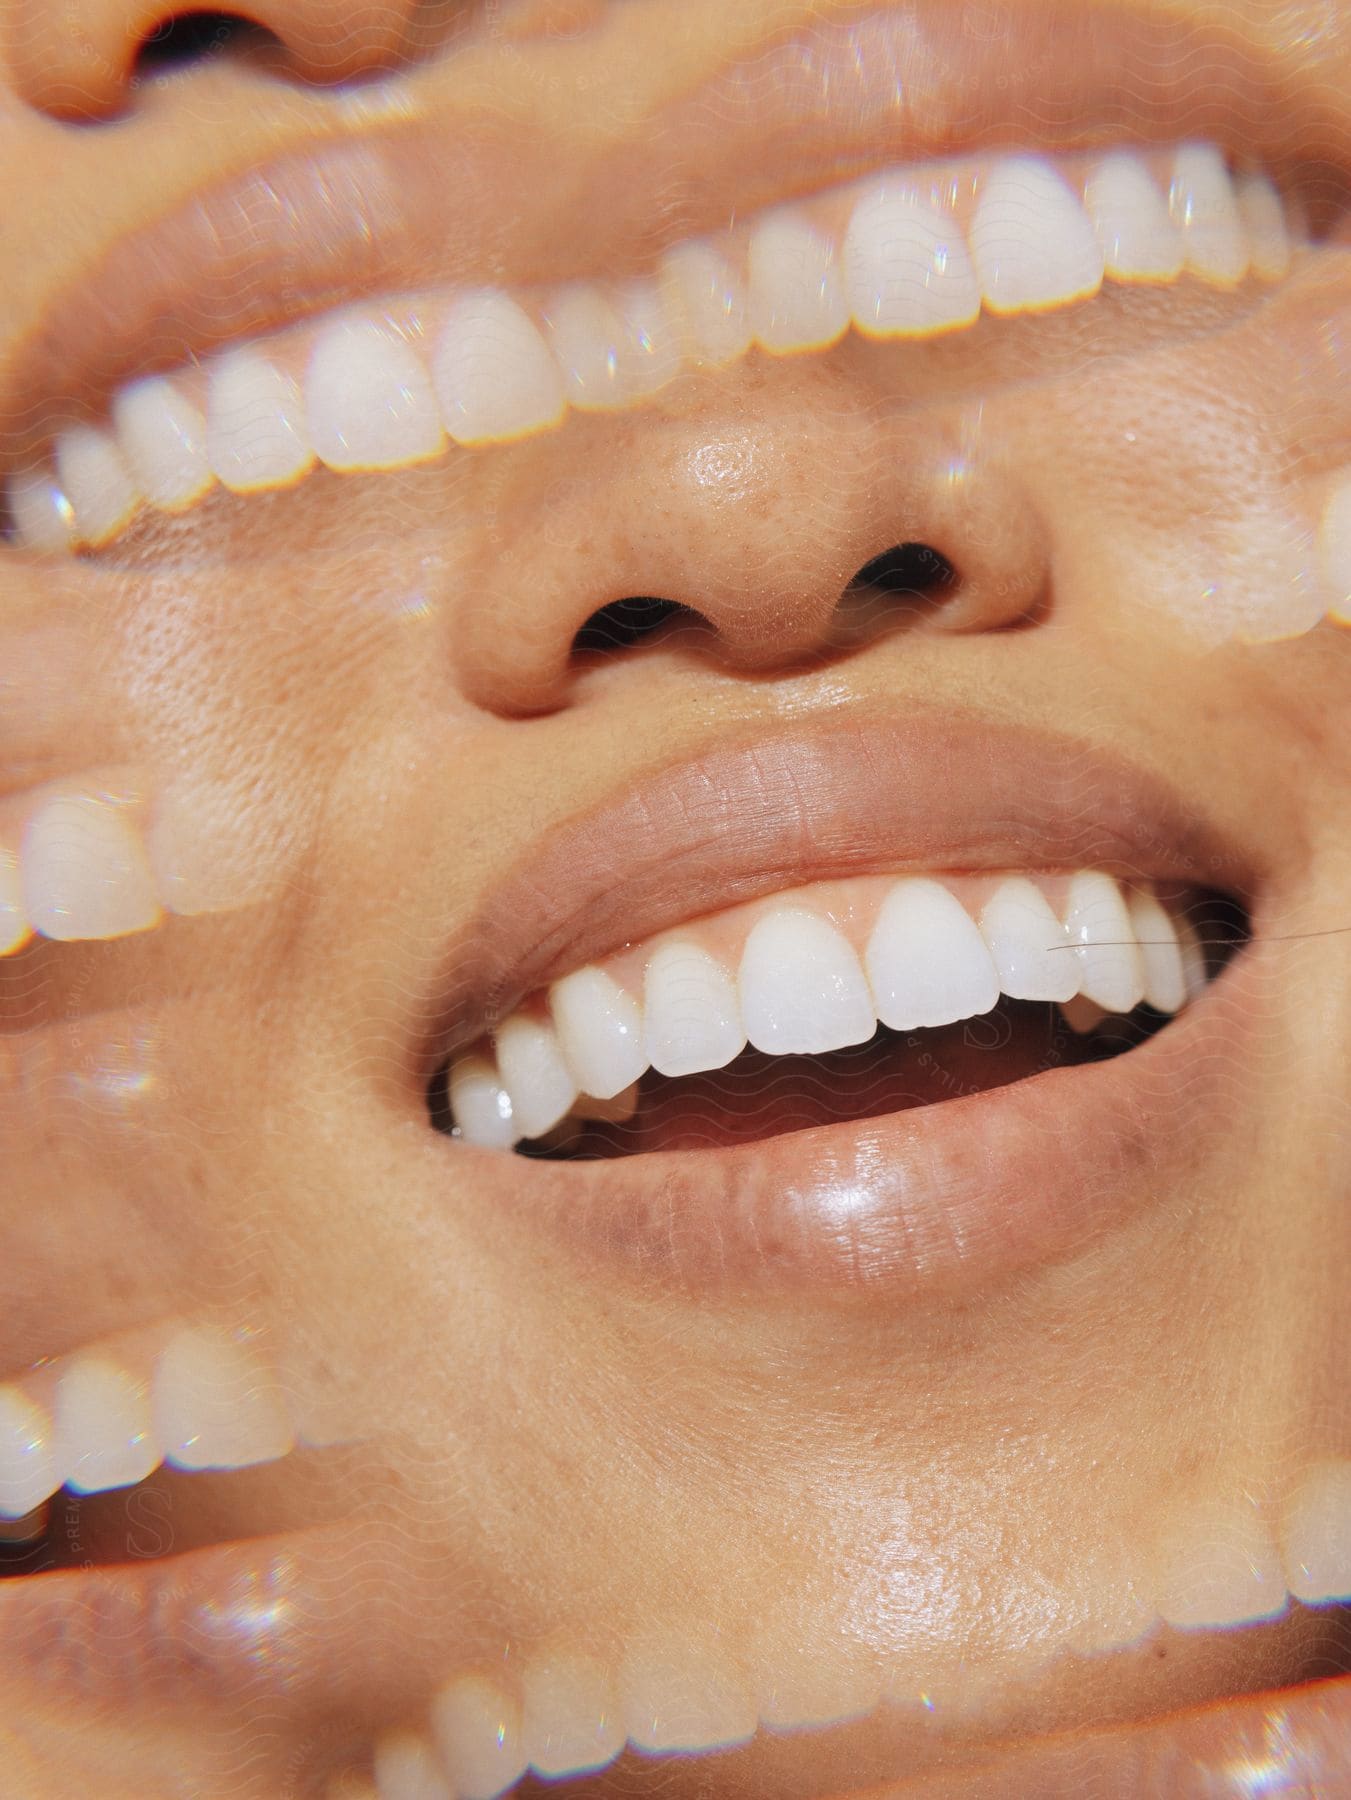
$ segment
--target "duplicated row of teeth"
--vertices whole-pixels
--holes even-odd
[[[1076,1030],[1088,1030],[1106,1013],[1128,1014],[1143,1000],[1162,1014],[1174,1013],[1205,984],[1204,958],[1187,920],[1174,917],[1147,885],[1129,889],[1101,871],[1083,870],[1070,876],[872,877],[818,884],[729,910],[573,972],[504,1020],[486,1045],[452,1061],[447,1089],[457,1133],[473,1144],[504,1149],[573,1118],[624,1120],[636,1110],[636,1081],[650,1067],[670,1077],[724,1068],[749,1044],[768,1054],[819,1054],[868,1041],[880,1023],[901,1031],[952,1024],[990,1011],[1001,998],[1059,1002]]]
[[[896,169],[803,203],[775,208],[715,239],[688,242],[668,253],[654,277],[617,284],[582,283],[518,296],[489,287],[344,311],[259,346],[249,343],[168,377],[137,380],[114,397],[111,431],[73,426],[55,439],[54,464],[13,475],[7,490],[12,528],[20,543],[44,551],[105,544],[121,532],[143,506],[182,512],[219,484],[238,494],[292,485],[319,463],[338,471],[407,467],[442,455],[449,439],[463,445],[508,441],[559,425],[568,409],[609,410],[637,405],[688,366],[727,365],[756,345],[776,355],[828,348],[851,327],[872,338],[923,338],[973,325],[981,315],[1039,312],[1092,297],[1105,281],[1171,283],[1185,273],[1215,286],[1284,278],[1291,262],[1290,236],[1280,196],[1265,176],[1233,177],[1216,147],[1194,143],[1169,151],[1055,159],[1025,154]]]
[[[243,1340],[215,1329],[182,1325],[121,1346],[90,1349],[51,1362],[0,1386],[0,1521],[23,1521],[30,1534],[40,1532],[41,1520],[28,1520],[62,1486],[84,1494],[132,1485],[147,1478],[163,1461],[183,1470],[234,1469],[284,1457],[295,1445],[294,1429],[272,1372]]]
[[[672,1630],[631,1646],[613,1673],[591,1656],[562,1650],[525,1660],[515,1691],[480,1674],[466,1674],[448,1683],[431,1703],[429,1729],[391,1732],[374,1749],[374,1791],[379,1800],[494,1800],[530,1770],[547,1779],[603,1769],[628,1745],[646,1752],[701,1752],[745,1742],[762,1726],[784,1729],[867,1716],[884,1698],[913,1701],[921,1683],[857,1660],[850,1668],[834,1668],[829,1651],[800,1657],[798,1669],[781,1645],[744,1659],[710,1634]],[[1123,1648],[1151,1632],[1158,1621],[1186,1629],[1228,1627],[1281,1615],[1291,1595],[1309,1605],[1351,1598],[1351,1461],[1329,1460],[1313,1465],[1285,1499],[1278,1518],[1269,1525],[1248,1501],[1200,1508],[1156,1546],[1146,1591],[1158,1593],[1151,1616],[1141,1611],[1101,1641],[1080,1643],[1080,1650]],[[922,1685],[934,1686],[929,1668]]]

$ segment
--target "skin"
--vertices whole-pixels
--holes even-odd
[[[1218,559],[1244,579],[1243,547],[1226,535],[1293,437],[1291,389],[1271,372],[1351,280],[1344,249],[1315,281],[1256,315],[1226,301],[1111,295],[1078,314],[975,331],[920,363],[848,342],[827,355],[684,380],[652,408],[405,475],[312,479],[293,493],[211,503],[78,565],[0,562],[0,653],[23,673],[4,757],[7,789],[120,761],[159,783],[211,784],[259,879],[254,903],[105,944],[34,943],[0,970],[9,1156],[0,1342],[9,1369],[169,1314],[218,1314],[254,1324],[311,1416],[355,1440],[201,1498],[168,1485],[177,1544],[349,1515],[348,1571],[379,1570],[381,1540],[404,1529],[461,1610],[404,1675],[405,1719],[457,1668],[554,1639],[603,1656],[672,1611],[729,1634],[804,1643],[821,1669],[886,1656],[935,1689],[953,1725],[939,1749],[912,1711],[814,1739],[764,1740],[706,1770],[625,1768],[615,1783],[724,1794],[822,1794],[1072,1725],[1128,1720],[1351,1668],[1345,1619],[1325,1610],[1234,1633],[1167,1633],[1113,1655],[1061,1658],[1050,1590],[1106,1597],[1128,1547],[1168,1533],[1191,1497],[1283,1494],[1310,1460],[1351,1454],[1346,1397],[1351,936],[1351,881],[1351,635],[1327,625],[1285,644],[1206,643],[1167,603],[1176,570]],[[631,778],[777,723],[920,698],[1113,746],[1190,797],[1264,868],[1260,928],[1288,940],[1267,963],[1260,1046],[1177,1189],[1080,1255],[957,1305],[693,1298],[544,1250],[506,1205],[512,1174],[455,1165],[427,1131],[415,1056],[446,945],[546,830]],[[412,53],[415,82],[451,95],[462,25],[448,10],[280,3],[252,10],[280,48],[214,57],[161,86],[130,87],[128,53],[158,10],[102,0],[8,7],[0,161],[7,178],[4,355],[105,246],[217,175],[332,132],[315,79],[360,74]],[[26,1674],[8,1679],[4,1738],[37,1795],[71,1792],[97,1768],[105,1791],[251,1793],[238,1714],[203,1703],[62,1704]],[[912,531],[876,467],[885,452],[915,513],[936,506],[932,445],[966,441],[994,523],[976,534],[940,520],[932,539],[973,582],[946,606],[882,608],[846,631],[836,600],[857,568]],[[508,8],[502,36],[472,67],[478,96],[561,67],[530,90],[580,157],[576,44],[595,8]],[[383,1692],[368,1705],[286,1713],[266,1753],[313,1784],[401,1713]],[[633,592],[683,600],[704,626],[604,660],[569,661],[572,634],[600,604]],[[607,79],[640,81],[663,23],[633,7]],[[719,32],[764,21],[750,2],[695,17],[687,57],[717,57]],[[1346,451],[1346,414],[1319,396],[1323,450],[1298,471],[1312,488]],[[88,1075],[124,1056],[148,1079],[117,1105]],[[1102,403],[1085,357],[1128,355],[1124,384]],[[79,685],[82,705],[40,715],[54,668]]]

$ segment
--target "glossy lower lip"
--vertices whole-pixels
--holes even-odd
[[[1226,1118],[1239,1106],[1262,989],[1260,946],[1240,952],[1203,997],[1145,1044],[1108,1062],[1062,1068],[973,1095],[870,1119],[789,1133],[732,1148],[664,1151],[588,1163],[551,1163],[445,1142],[447,1180],[454,1179],[455,1159],[470,1156],[503,1210],[582,1261],[689,1293],[836,1293],[887,1304],[967,1297],[1041,1265],[1071,1260],[1178,1189],[1188,1168],[1224,1139]]]
[[[410,79],[407,121],[374,124],[339,106],[309,118],[302,145],[224,178],[121,241],[23,328],[0,356],[0,412],[15,459],[75,412],[94,412],[120,381],[366,293],[466,281],[529,282],[640,270],[669,242],[718,228],[751,210],[889,162],[1012,142],[1038,149],[1204,136],[1280,172],[1318,156],[1322,188],[1344,150],[1344,121],[1336,107],[1345,43],[1334,25],[1315,54],[1235,13],[1217,31],[1144,6],[1088,6],[1084,0],[987,0],[969,8],[928,0],[861,11],[853,0],[813,0],[797,9],[770,6],[730,55],[703,21],[710,49],[700,57],[600,62],[610,38],[538,83],[516,55],[504,76],[489,39],[454,65],[461,82],[430,98]],[[547,96],[554,91],[594,122],[583,168],[560,156]],[[559,228],[584,216],[587,232]]]
[[[1083,1800],[1084,1795],[1157,1796],[1159,1800],[1256,1800],[1265,1795],[1351,1795],[1351,1681],[1350,1677],[1264,1693],[1118,1729],[1067,1734],[1029,1745],[965,1769],[831,1796],[835,1800],[1002,1800],[1011,1795],[1035,1796],[1037,1800]]]

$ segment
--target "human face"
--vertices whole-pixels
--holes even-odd
[[[556,1774],[578,1795],[1252,1793],[1298,1777],[1350,1784],[1351,1425],[1346,1377],[1351,1031],[1351,636],[1351,242],[1345,222],[1351,21],[1338,5],[835,4],[830,0],[520,0],[454,8],[267,0],[181,62],[137,58],[160,10],[128,0],[11,0],[6,38],[0,384],[12,540],[0,561],[3,1268],[0,1502],[19,1515],[0,1596],[7,1779],[25,1795],[488,1796]]]

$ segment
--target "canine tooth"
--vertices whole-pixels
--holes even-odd
[[[900,880],[884,898],[866,948],[865,963],[879,1018],[889,1028],[902,1030],[949,1024],[990,1011],[999,1002],[999,977],[988,946],[968,912],[945,885],[922,876]]]
[[[239,1468],[284,1457],[294,1446],[294,1434],[280,1398],[252,1357],[226,1334],[193,1327],[180,1330],[161,1351],[152,1385],[152,1413],[155,1438],[167,1461],[182,1469]]]
[[[440,414],[427,370],[413,348],[380,320],[346,316],[332,321],[321,331],[312,348],[305,384],[305,400],[310,439],[320,460],[333,470],[388,469],[428,460],[444,451],[444,435]]]
[[[470,444],[507,440],[559,424],[566,412],[563,379],[536,325],[516,302],[498,289],[481,289],[458,296],[445,323],[432,360],[432,379],[447,431],[457,443]]]
[[[185,508],[205,494],[214,481],[207,453],[205,416],[167,379],[151,377],[133,383],[115,395],[112,416],[118,443],[146,497],[163,510],[176,511]]]
[[[13,851],[0,844],[0,956],[8,954],[23,946],[32,934],[32,928],[23,902],[21,878],[18,859]]]
[[[1139,157],[1125,151],[1106,156],[1094,167],[1085,184],[1085,206],[1104,255],[1106,273],[1118,281],[1172,282],[1180,275],[1186,258],[1182,236],[1169,214],[1168,206],[1153,179]]]
[[[753,335],[762,348],[777,354],[825,347],[837,341],[849,325],[849,310],[838,271],[833,244],[794,209],[786,206],[766,214],[752,230],[748,253],[749,310]]]
[[[617,1682],[621,1712],[628,1738],[638,1747],[651,1752],[700,1751],[744,1742],[755,1734],[757,1714],[744,1680],[714,1639],[674,1634],[630,1646],[622,1661]]]
[[[1287,1599],[1285,1581],[1271,1534],[1254,1508],[1246,1500],[1230,1505],[1218,1501],[1191,1512],[1162,1543],[1159,1554],[1160,1579],[1158,1613],[1168,1625],[1188,1628],[1217,1627],[1273,1617],[1285,1610]]]
[[[1067,1001],[1059,1003],[1059,1009],[1070,1027],[1077,1035],[1083,1036],[1091,1033],[1102,1020],[1108,1016],[1106,1010],[1081,995],[1076,995]]]
[[[161,1462],[161,1451],[153,1431],[148,1387],[117,1364],[101,1356],[81,1354],[64,1363],[57,1381],[54,1415],[55,1458],[67,1486],[82,1494],[134,1484],[152,1472]]]
[[[59,434],[55,443],[56,481],[72,507],[77,540],[95,546],[111,539],[128,523],[142,499],[132,475],[112,438],[105,432],[79,425]]]
[[[494,1035],[498,1075],[510,1098],[514,1136],[535,1139],[567,1115],[579,1090],[565,1062],[554,1028],[548,1021],[516,1014],[506,1020]]]
[[[1286,1503],[1281,1526],[1283,1566],[1290,1593],[1305,1604],[1351,1599],[1351,1461],[1325,1461],[1310,1468]]]
[[[456,1800],[436,1756],[427,1740],[414,1733],[397,1731],[377,1741],[374,1754],[374,1771],[379,1800]]]
[[[1205,954],[1196,929],[1189,919],[1180,916],[1174,922],[1181,956],[1186,1000],[1193,1003],[1204,991],[1208,982]]]
[[[600,969],[584,967],[555,983],[550,991],[550,1009],[566,1061],[581,1091],[603,1100],[612,1098],[639,1078],[646,1067],[641,1006]]]
[[[75,539],[75,516],[69,500],[57,484],[52,470],[44,467],[19,471],[9,478],[6,493],[9,516],[17,540],[27,548],[48,552],[69,551]]]
[[[24,1518],[62,1485],[63,1472],[58,1464],[51,1420],[47,1412],[15,1385],[0,1385],[0,1519]]]
[[[1064,928],[1037,885],[1023,876],[1003,880],[982,911],[980,929],[996,967],[1002,992],[1011,998],[1042,1001],[1069,1001],[1079,990],[1079,971]]]
[[[1169,195],[1170,214],[1183,233],[1187,268],[1210,283],[1229,287],[1241,281],[1249,266],[1249,247],[1233,184],[1221,152],[1211,144],[1182,145],[1175,155]]]
[[[443,1761],[458,1800],[492,1800],[519,1779],[526,1767],[518,1705],[488,1680],[475,1676],[458,1678],[439,1693],[432,1704],[432,1724]]]
[[[624,284],[615,291],[612,303],[624,335],[624,385],[630,397],[639,398],[655,393],[678,375],[683,359],[679,312],[671,303],[664,285],[655,279],[639,279]]]
[[[304,403],[298,386],[290,375],[248,347],[223,354],[209,365],[207,413],[207,448],[211,468],[225,487],[241,494],[290,485],[310,470],[316,460],[306,429]]]
[[[545,339],[560,372],[568,404],[579,410],[613,410],[623,407],[627,398],[623,381],[622,330],[618,318],[597,288],[590,284],[577,283],[554,292],[544,311]]]
[[[1103,280],[1104,254],[1080,201],[1050,164],[1040,158],[1021,156],[999,160],[983,184],[967,236],[986,307],[996,315],[1038,311],[1097,294]]]
[[[42,802],[27,823],[20,860],[25,908],[32,925],[47,937],[60,940],[114,937],[153,926],[161,916],[152,878],[139,833],[118,801],[89,794],[59,793]]]
[[[1144,992],[1143,962],[1118,882],[1100,871],[1082,870],[1072,877],[1065,925],[1070,940],[1075,946],[1071,959],[1079,964],[1079,992],[1111,1012],[1126,1014],[1139,1004]]]
[[[722,1068],[739,1054],[746,1043],[735,984],[720,963],[692,942],[669,941],[659,946],[649,958],[644,982],[645,1060],[662,1075],[675,1076]]]
[[[523,1752],[529,1764],[543,1777],[580,1774],[598,1769],[612,1761],[624,1747],[625,1736],[614,1688],[606,1669],[588,1656],[559,1653],[529,1664],[523,1674]]]
[[[927,335],[975,323],[981,308],[981,290],[961,227],[915,190],[911,179],[899,174],[883,178],[864,191],[854,207],[844,240],[843,267],[848,306],[855,326],[865,335],[877,337]]]
[[[817,1054],[866,1041],[874,1034],[877,1022],[871,995],[858,958],[848,941],[827,919],[805,909],[781,905],[761,916],[746,938],[739,970],[740,1011],[747,1038],[758,1049],[769,1054]]]
[[[1330,598],[1328,609],[1330,616],[1344,624],[1351,624],[1351,472],[1340,479],[1325,503],[1319,529],[1318,546],[1322,575]]]
[[[631,1119],[637,1111],[639,1100],[639,1085],[636,1080],[612,1098],[603,1100],[584,1093],[580,1094],[572,1109],[573,1115],[580,1120],[591,1120],[614,1123],[624,1123]]]
[[[662,260],[662,278],[684,322],[688,350],[692,359],[719,367],[737,360],[747,352],[751,342],[748,302],[744,283],[725,257],[708,243],[692,242],[675,247]]]
[[[1282,280],[1289,274],[1292,253],[1284,206],[1278,191],[1269,178],[1258,173],[1241,177],[1237,185],[1238,208],[1250,249],[1252,270],[1260,279]]]
[[[448,1095],[455,1121],[466,1141],[483,1147],[510,1148],[520,1135],[514,1124],[510,1097],[501,1082],[494,1061],[481,1056],[472,1055],[458,1058],[450,1067],[448,1082]]]
[[[1143,967],[1144,999],[1152,1008],[1162,1013],[1177,1013],[1187,998],[1182,955],[1173,921],[1153,893],[1137,889],[1129,894],[1128,907],[1132,929],[1140,948]]]

